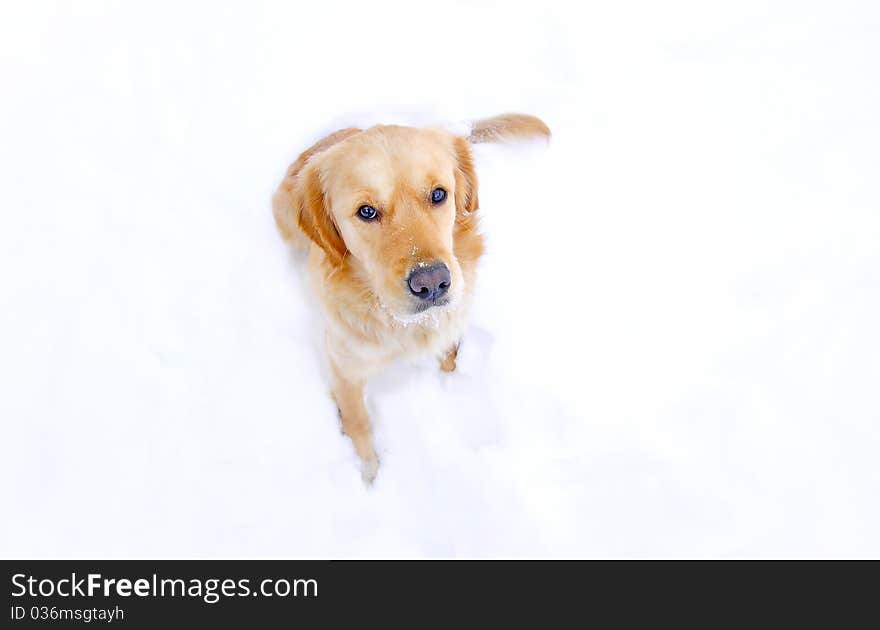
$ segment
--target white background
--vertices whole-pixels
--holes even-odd
[[[649,557],[880,556],[880,217],[880,15],[873,2],[439,3],[241,3],[4,2],[0,11],[0,492],[0,556],[81,557]],[[457,374],[441,376],[433,362],[394,366],[368,390],[382,466],[374,488],[363,487],[350,444],[341,434],[320,368],[320,325],[292,257],[274,230],[268,199],[290,160],[322,134],[349,123],[458,121],[508,111],[539,114],[555,132],[550,146],[478,147],[481,209],[490,246],[480,276],[472,328],[464,340]]]

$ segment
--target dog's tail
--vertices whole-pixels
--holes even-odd
[[[537,117],[525,114],[509,113],[475,121],[472,125],[468,139],[472,143],[502,143],[528,139],[549,139],[551,135],[549,127]]]

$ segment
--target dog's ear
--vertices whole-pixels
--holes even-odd
[[[472,143],[499,142],[509,142],[519,140],[537,138],[549,139],[551,135],[550,130],[546,124],[537,117],[525,114],[509,113],[475,121],[472,125],[468,140]]]
[[[463,220],[478,209],[478,183],[472,155],[468,141],[461,137],[455,137],[454,142],[457,164],[455,175],[455,191],[456,213],[458,219]]]
[[[294,192],[294,201],[297,214],[297,224],[304,234],[323,249],[330,261],[335,265],[341,264],[347,252],[347,248],[333,220],[329,210],[326,206],[324,194],[318,171],[315,165],[307,165],[300,174],[299,183]]]
[[[273,197],[273,211],[277,227],[285,240],[293,240],[300,232],[322,248],[333,263],[338,265],[344,259],[347,249],[339,233],[325,204],[324,193],[317,167],[311,160],[314,156],[353,135],[359,133],[360,129],[348,128],[333,133],[319,141],[301,154],[291,165]]]

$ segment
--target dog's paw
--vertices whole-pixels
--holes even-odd
[[[453,372],[456,368],[456,362],[458,350],[458,344],[456,344],[443,355],[439,359],[440,369],[445,372]]]
[[[361,460],[361,475],[365,484],[372,485],[378,472],[379,466],[379,459],[374,454],[374,456],[367,458]]]
[[[455,359],[447,356],[439,360],[440,369],[445,373],[453,372],[456,368],[456,363]]]

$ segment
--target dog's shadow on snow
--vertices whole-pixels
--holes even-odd
[[[289,275],[293,281],[290,283],[303,306],[300,324],[303,328],[305,333],[302,337],[308,342],[308,353],[314,360],[314,365],[319,369],[321,380],[326,387],[327,395],[330,396],[330,374],[326,356],[324,339],[325,331],[323,319],[320,308],[310,286],[308,275],[308,251],[300,251],[289,244],[286,258]]]
[[[432,442],[431,433],[446,432],[448,441],[463,447],[479,448],[502,440],[505,433],[494,397],[493,377],[490,371],[490,358],[495,338],[486,330],[472,325],[466,332],[459,349],[456,369],[449,373],[441,371],[436,358],[428,356],[416,361],[396,361],[371,380],[366,389],[366,402],[377,436],[377,446],[381,452],[399,443],[397,433],[415,431],[418,435],[410,436],[420,441]]]

